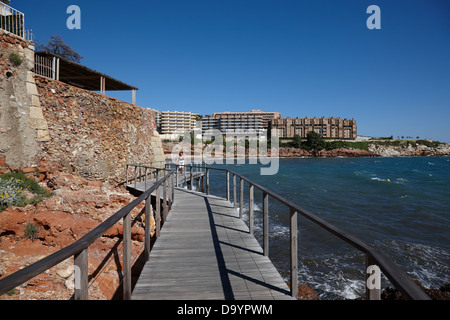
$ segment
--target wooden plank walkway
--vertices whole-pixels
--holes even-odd
[[[132,294],[132,300],[204,300],[208,299],[221,300],[272,300],[277,299],[292,300],[288,287],[268,257],[263,256],[261,247],[255,238],[250,234],[247,226],[241,219],[231,203],[222,198],[184,189],[175,188],[175,201],[159,237],[152,248],[149,259],[145,265]]]
[[[136,186],[133,181],[131,184],[127,185],[128,188],[136,190],[140,192],[144,192],[146,190],[146,186],[148,188],[154,184],[155,184],[156,180],[156,179],[152,178],[154,179],[148,179],[146,184],[145,185],[145,181],[140,181],[136,182]],[[184,183],[190,182],[191,176],[189,172],[187,172],[182,173],[178,173],[178,184],[181,185]],[[192,177],[194,180],[199,178],[205,175],[204,172],[193,172]],[[176,175],[173,175],[174,179],[175,179]],[[161,194],[162,196],[162,191]]]

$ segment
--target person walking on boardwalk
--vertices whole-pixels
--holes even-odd
[[[180,167],[179,166],[180,173],[183,173],[184,170],[185,160],[183,156],[183,151],[180,151],[179,154],[177,161],[177,162]]]

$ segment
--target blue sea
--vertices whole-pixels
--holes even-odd
[[[351,233],[365,242],[381,249],[404,271],[414,280],[418,280],[427,288],[437,288],[450,281],[450,243],[449,239],[450,223],[450,157],[398,157],[390,158],[281,158],[278,174],[271,176],[260,176],[260,165],[248,164],[220,165],[215,166],[233,170],[266,187],[321,217],[343,230]],[[328,233],[305,218],[299,215],[299,268],[298,277],[299,283],[306,284],[315,289],[321,299],[353,299],[365,296],[365,255],[338,238]],[[269,256],[283,277],[289,280],[289,210],[275,200],[269,199],[269,215],[270,243]],[[255,236],[262,245],[262,194],[255,189]],[[225,174],[213,172],[211,176],[211,193],[220,196],[225,196]],[[248,223],[248,187],[245,183],[244,217]],[[384,276],[381,281],[383,287],[392,285]]]

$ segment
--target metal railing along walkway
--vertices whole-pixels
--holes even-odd
[[[263,235],[262,256],[268,257],[269,251],[269,208],[268,203],[270,198],[283,204],[288,209],[290,234],[289,250],[290,254],[290,293],[292,297],[297,297],[298,269],[298,218],[299,214],[318,225],[325,230],[346,242],[366,255],[366,271],[368,266],[378,266],[395,287],[403,293],[406,298],[417,300],[430,300],[430,297],[384,254],[376,248],[367,244],[353,235],[340,229],[287,199],[241,175],[228,169],[201,167],[204,174],[199,178],[203,180],[205,195],[209,197],[209,172],[213,170],[224,173],[226,198],[222,201],[234,201],[233,209],[239,208],[239,218],[243,217],[244,182],[249,185],[249,221],[248,234],[252,235],[254,226],[253,218],[254,192],[255,188],[261,191],[263,196]],[[150,221],[151,194],[156,192],[156,199],[160,199],[160,189],[163,188],[162,206],[156,205],[155,212],[156,238],[160,236],[161,219],[166,222],[168,213],[175,200],[175,174],[180,166],[171,171],[167,165],[165,175],[160,178],[136,199],[116,213],[75,243],[5,278],[0,280],[0,295],[5,293],[65,260],[74,256],[75,270],[79,270],[79,286],[75,288],[74,299],[88,299],[88,248],[95,240],[99,238],[116,223],[123,219],[124,230],[123,241],[124,258],[123,263],[123,299],[131,299],[131,262],[130,255],[131,233],[131,211],[140,203],[145,201],[145,221]],[[145,257],[150,257],[150,225],[145,223]],[[373,289],[366,286],[367,299],[380,299],[380,288]],[[232,175],[233,195],[232,200],[230,193],[230,174]],[[237,194],[237,178],[239,178],[239,200]],[[193,172],[192,166],[183,166]],[[190,225],[186,223],[185,230],[189,229]],[[212,211],[211,204],[208,212]],[[366,279],[370,276],[366,272]]]
[[[204,167],[207,177],[209,177],[209,171],[213,170],[221,172],[225,175],[226,187],[225,185],[226,199],[232,201],[235,209],[239,208],[239,215],[242,220],[243,216],[244,190],[244,183],[248,183],[248,195],[249,203],[248,207],[249,223],[249,232],[253,235],[254,221],[254,192],[255,188],[262,192],[263,200],[263,255],[269,256],[269,197],[273,200],[277,201],[282,204],[288,209],[290,237],[289,245],[290,259],[290,288],[292,297],[296,297],[298,293],[298,218],[299,214],[319,226],[323,229],[349,244],[367,256],[365,268],[366,282],[369,278],[376,283],[381,283],[381,274],[370,274],[366,271],[373,270],[376,266],[406,298],[416,300],[430,300],[430,297],[399,268],[391,259],[378,249],[364,242],[360,239],[348,232],[340,229],[314,214],[298,205],[261,185],[231,170],[218,168]],[[381,288],[377,288],[373,286],[366,285],[366,300],[379,300],[381,297]],[[230,174],[232,175],[233,191],[233,197],[231,200],[230,189]],[[239,178],[239,199],[237,195],[237,178]],[[209,179],[207,179],[207,194],[209,194]],[[167,165],[168,168],[175,166],[177,171],[179,165]]]

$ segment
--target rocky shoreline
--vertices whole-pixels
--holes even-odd
[[[338,148],[330,150],[314,150],[310,151],[301,148],[287,147],[278,147],[278,158],[309,158],[332,157],[343,157],[347,158],[368,157],[410,157],[415,156],[419,157],[428,156],[450,156],[450,143],[440,143],[435,146],[426,145],[405,141],[399,141],[395,143],[387,142],[370,142],[366,145],[368,150],[353,148]],[[171,153],[176,144],[172,142],[163,142],[163,149],[167,160],[171,160]],[[253,155],[249,155],[248,150],[246,150],[245,155],[246,158]],[[268,156],[272,156],[270,148],[268,149]],[[237,148],[235,148],[235,154],[237,154]],[[219,157],[213,154],[212,157]],[[227,156],[224,152],[223,157]],[[194,157],[194,153],[192,150],[192,154]]]
[[[315,157],[319,158],[324,157],[346,157],[350,158],[359,157],[379,157],[380,155],[374,152],[357,149],[348,149],[342,148],[331,150],[309,151],[304,149],[294,148],[279,148],[278,154],[280,158],[293,158],[297,157],[306,158],[311,158]]]
[[[409,143],[404,143],[406,144],[396,146],[379,144],[369,144],[369,151],[374,153],[382,157],[400,157],[423,156],[450,156],[450,143],[446,143],[440,144],[435,147],[419,144],[414,145]]]

